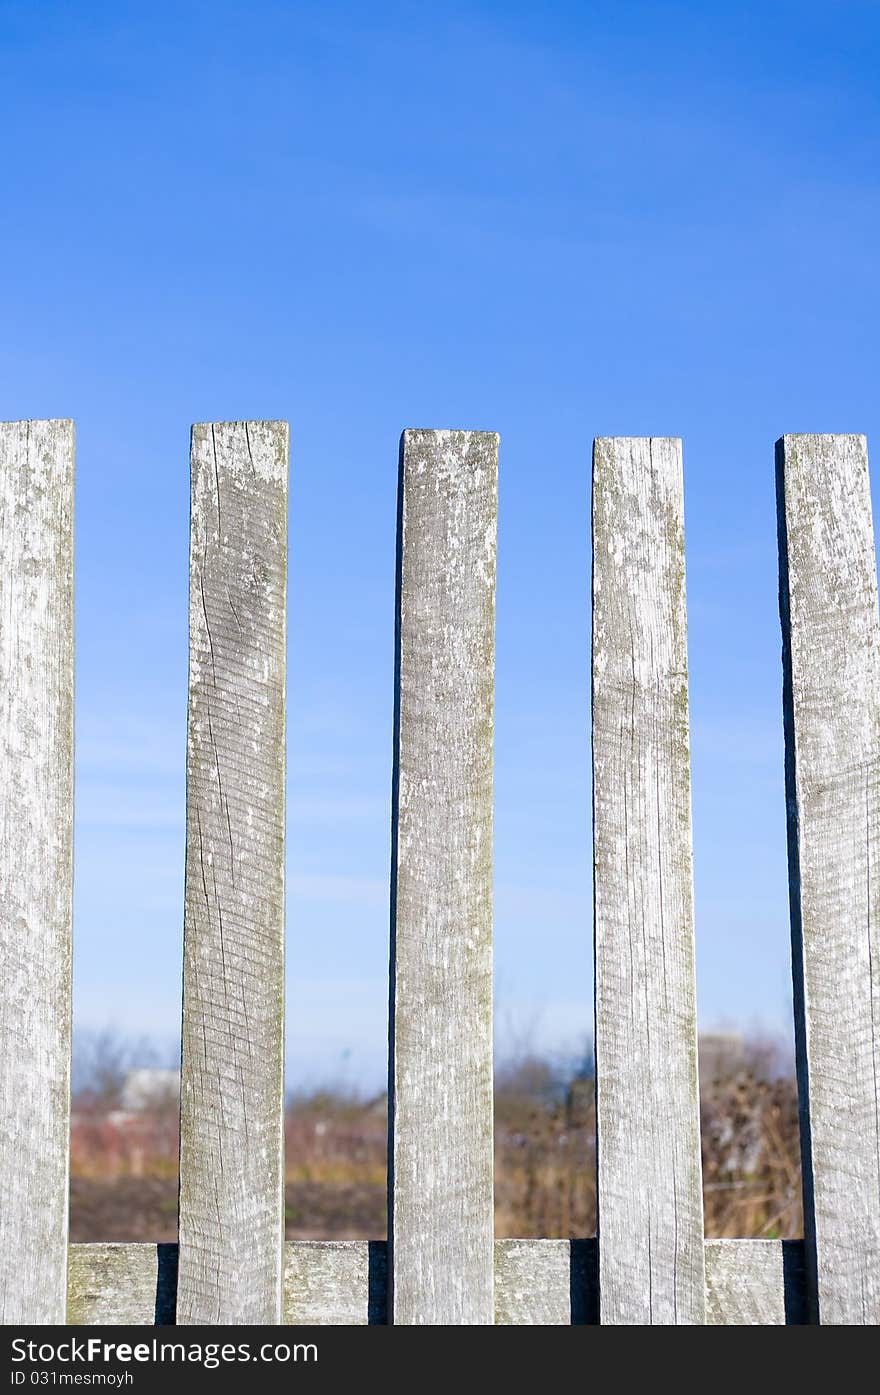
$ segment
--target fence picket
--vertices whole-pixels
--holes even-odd
[[[192,479],[186,889],[185,902],[178,1323],[278,1323],[282,1304],[283,1180],[284,831],[286,603],[288,425],[280,421],[195,425],[192,435]]]
[[[800,1107],[808,1297],[811,1319],[834,1323],[880,1323],[880,877],[880,654],[877,582],[866,441],[862,436],[785,435],[776,446],[792,950]]]
[[[492,1324],[493,1304],[492,878],[495,566],[498,437],[486,432],[406,431],[401,442],[399,490],[395,755],[393,807],[389,1182],[393,1322],[409,1324]]]
[[[486,432],[406,431],[401,439],[397,563],[389,1076],[389,1242],[283,1242],[284,791],[288,430],[285,422],[211,423],[193,427],[179,1245],[73,1245],[68,1256],[70,993],[73,854],[73,423],[0,422],[0,1101],[0,1323],[138,1322],[275,1324],[281,1321],[421,1324],[602,1323],[880,1323],[880,892],[880,621],[866,442],[862,436],[783,436],[776,452],[792,953],[804,1185],[805,1241],[704,1241],[700,1165],[681,442],[669,439],[601,438],[594,441],[592,697],[598,1241],[493,1240],[492,895],[495,567],[498,437]]]
[[[74,424],[69,420],[0,423],[0,874],[0,1097],[3,1113],[0,1129],[0,1323],[56,1324],[65,1322],[67,1280],[70,1028],[73,849],[73,542]]]
[[[706,1302],[697,1069],[682,466],[680,441],[671,439],[597,438],[593,456],[593,640],[592,649],[595,995],[600,1310],[602,1323],[703,1323]]]

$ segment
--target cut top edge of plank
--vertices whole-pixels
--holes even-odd
[[[703,1243],[707,1249],[716,1250],[739,1247],[747,1245],[751,1253],[756,1253],[759,1248],[767,1252],[787,1246],[803,1246],[803,1237],[781,1237],[777,1238],[755,1237],[712,1237],[706,1236]]]
[[[75,422],[73,418],[27,418],[23,419],[12,419],[0,421],[0,426],[18,427],[23,426],[49,426],[74,428]]]
[[[406,428],[401,435],[401,443],[403,444],[423,438],[442,441],[449,439],[471,439],[480,438],[500,444],[500,434],[492,431],[480,430],[444,428]]]
[[[796,443],[811,442],[857,442],[867,446],[867,436],[863,433],[784,433],[775,442],[776,447],[784,446],[788,442]]]
[[[236,419],[209,421],[192,422],[191,431],[207,428],[256,427],[266,428],[281,429],[285,432],[289,432],[289,421],[282,419],[249,419]]]
[[[704,1246],[708,1249],[747,1247],[752,1254],[760,1250],[767,1252],[785,1247],[803,1247],[804,1241],[802,1236],[773,1238],[759,1237],[716,1237],[704,1236]],[[157,1248],[178,1249],[178,1241],[70,1241],[70,1249],[76,1253],[102,1251],[155,1252]],[[335,1249],[346,1251],[374,1246],[387,1247],[387,1239],[378,1237],[370,1239],[284,1239],[284,1250]],[[599,1240],[595,1233],[588,1236],[566,1237],[495,1237],[493,1242],[496,1247],[513,1246],[525,1246],[536,1249],[576,1245],[597,1245]]]
[[[681,446],[683,438],[678,436],[643,435],[645,436],[598,436],[593,439],[594,448],[602,445],[625,444],[647,442],[665,443],[673,445]]]

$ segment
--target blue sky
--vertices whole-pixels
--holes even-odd
[[[791,1037],[772,442],[783,431],[861,431],[880,443],[876,350],[880,4],[726,3],[435,4],[269,3],[0,3],[0,125],[3,149],[0,417],[72,416],[77,422],[77,766],[75,1012],[77,1024],[173,1039],[178,1029],[182,924],[189,423],[197,420],[283,417],[291,422],[288,866],[288,1055],[290,1080],[342,1079],[372,1087],[385,1073],[395,500],[398,433],[406,426],[481,427],[501,432],[496,753],[496,960],[499,1045],[575,1050],[590,1032],[589,483],[591,441],[595,434],[682,435],[686,481],[699,1003],[702,1027],[759,1028]]]

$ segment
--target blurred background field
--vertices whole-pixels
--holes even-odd
[[[177,1228],[178,1074],[147,1041],[131,1042],[107,1031],[78,1043],[71,1131],[71,1238],[75,1241],[174,1241]],[[802,1233],[797,1095],[791,1062],[775,1044],[728,1035],[710,1035],[700,1040],[701,1110],[706,1234],[715,1237],[799,1237]],[[581,1237],[596,1233],[594,1084],[590,1052],[578,1060],[556,1060],[525,1050],[497,1066],[495,1095],[496,1182],[496,1232],[499,1237]],[[387,1108],[385,1095],[368,1097],[341,1086],[289,1095],[286,1113],[286,1229],[288,1238],[380,1239],[385,1237]]]

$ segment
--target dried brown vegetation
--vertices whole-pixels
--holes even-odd
[[[715,1039],[713,1049],[702,1052],[701,1111],[706,1232],[710,1236],[790,1237],[802,1234],[796,1086],[772,1049]],[[596,1231],[594,1080],[588,1075],[528,1055],[499,1071],[496,1083],[496,1228],[498,1236],[549,1237],[585,1236]],[[122,1109],[124,1068],[104,1071],[100,1088],[81,1088],[75,1096],[71,1144],[71,1231],[73,1240],[171,1240],[176,1237],[177,1115],[175,1102],[164,1098],[138,1110]],[[286,1209],[289,1238],[381,1238],[385,1231],[385,1100],[367,1101],[343,1092],[323,1091],[291,1098],[286,1119]]]

